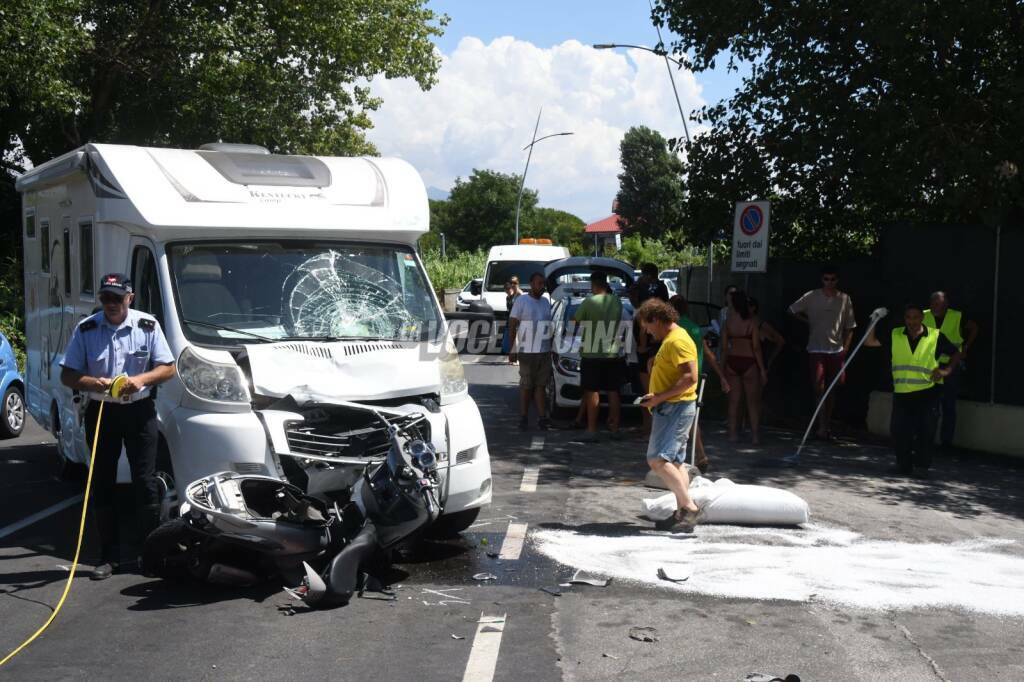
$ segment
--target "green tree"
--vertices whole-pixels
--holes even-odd
[[[657,0],[654,15],[680,37],[671,48],[700,72],[727,58],[728,68],[750,70],[731,99],[704,107],[697,116],[710,130],[695,138],[687,152],[688,227],[702,240],[711,231],[731,224],[733,201],[756,198],[772,198],[773,247],[777,253],[819,259],[868,249],[884,224],[897,221],[982,223],[1021,222],[1024,188],[1019,170],[1024,164],[1024,80],[1020,76],[1024,55],[1024,5],[1014,0],[977,0],[971,3],[912,1],[894,2],[826,3],[729,0]]]
[[[365,83],[375,77],[414,78],[423,89],[433,85],[440,60],[431,40],[441,34],[448,18],[427,8],[425,0],[292,0],[288,2],[255,0],[4,0],[0,5],[0,236],[0,257],[20,254],[19,203],[12,180],[24,170],[90,141],[192,148],[206,142],[221,140],[260,144],[274,152],[343,155],[376,153],[363,134],[372,125],[369,114],[381,104]],[[20,290],[20,267],[3,268],[0,291]],[[0,318],[13,313],[0,309]]]
[[[506,174],[495,171],[474,169],[468,179],[457,178],[448,198],[446,210],[445,231],[449,245],[462,250],[485,249],[496,244],[508,244],[513,242],[515,234],[515,217],[520,175]],[[534,210],[538,200],[536,191],[526,188],[523,194],[520,221],[520,233],[524,235],[523,227],[532,224]]]
[[[584,253],[583,243],[585,222],[578,217],[568,212],[557,209],[542,207],[538,207],[532,211],[527,228],[522,236],[531,237],[549,238],[557,245],[567,247],[575,256]]]
[[[622,171],[619,175],[620,188],[617,194],[617,212],[621,219],[622,227],[632,233],[647,236],[661,236],[668,231],[676,231],[682,226],[684,193],[683,186],[683,165],[660,133],[644,126],[631,127],[624,136],[620,146],[620,155]]]

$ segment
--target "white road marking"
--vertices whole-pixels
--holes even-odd
[[[536,492],[540,471],[540,467],[526,467],[524,470],[520,488],[520,492]]]
[[[543,450],[545,443],[545,436],[533,436],[531,440],[530,449],[532,451],[538,451]]]
[[[498,655],[506,621],[506,615],[498,616],[487,616],[481,614],[462,682],[491,682],[494,676]]]
[[[499,559],[506,560],[516,560],[520,557],[527,532],[528,524],[524,523],[509,523],[499,555]]]
[[[64,500],[0,529],[0,538],[4,538],[54,514],[58,513],[82,501],[84,496],[80,493],[70,498]]]

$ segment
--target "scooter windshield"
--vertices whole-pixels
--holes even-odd
[[[176,243],[167,248],[182,327],[191,341],[208,344],[226,345],[302,339],[326,341],[344,339],[412,341],[436,340],[443,329],[443,322],[425,276],[412,250],[403,246],[356,243],[289,240],[285,241]]]

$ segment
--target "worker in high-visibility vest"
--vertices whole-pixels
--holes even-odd
[[[890,472],[902,475],[911,475],[917,478],[927,478],[931,462],[931,452],[935,437],[941,388],[937,383],[949,375],[960,362],[959,349],[941,332],[924,324],[924,308],[916,304],[907,304],[904,309],[904,325],[896,328],[887,339],[877,339],[873,329],[865,344],[871,346],[890,345],[893,386],[891,434],[897,462]],[[949,355],[949,365],[941,366],[939,359]]]
[[[966,318],[961,311],[949,307],[947,294],[942,291],[936,291],[930,295],[929,309],[925,311],[924,324],[929,327],[941,331],[960,351],[960,364],[942,381],[940,404],[942,417],[940,432],[940,442],[944,448],[951,448],[955,434],[956,422],[956,407],[960,389],[962,374],[966,368],[964,362],[979,333],[979,328],[975,321]],[[947,354],[939,358],[941,365],[948,365],[950,358]]]

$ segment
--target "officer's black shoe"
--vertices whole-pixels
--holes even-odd
[[[91,574],[91,580],[104,580],[110,578],[114,570],[114,566],[112,562],[104,561],[95,566]]]

